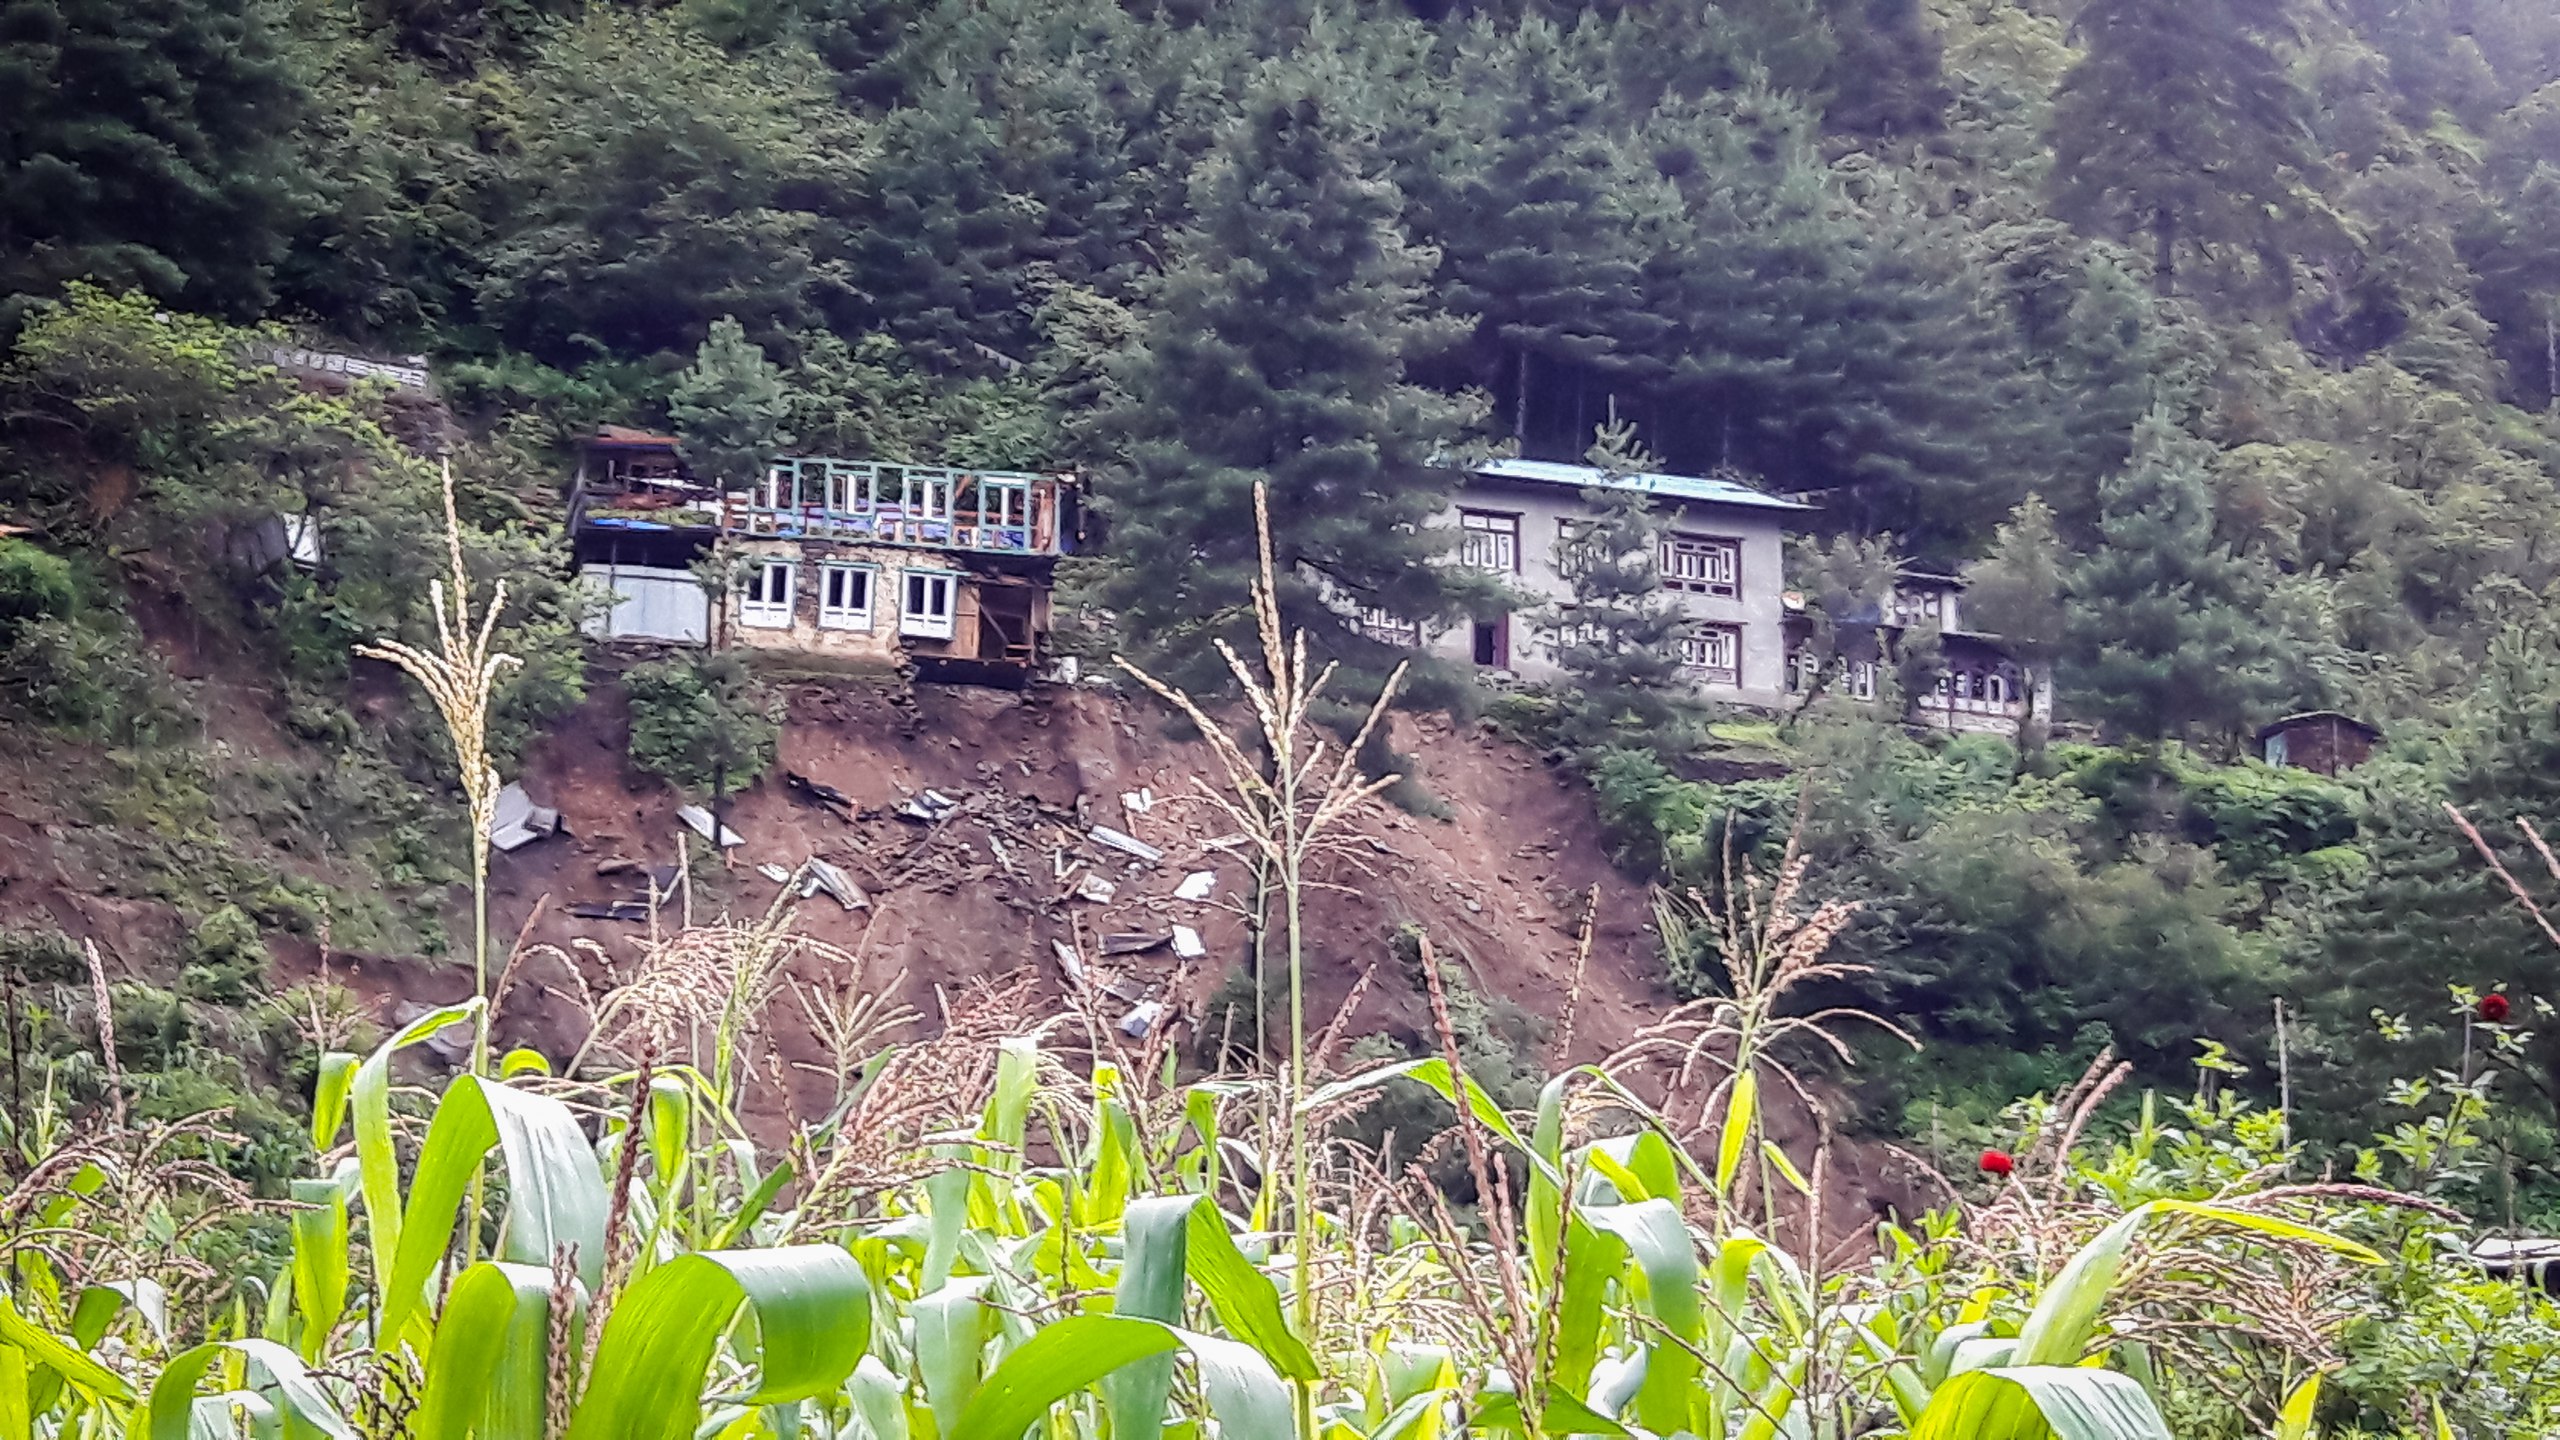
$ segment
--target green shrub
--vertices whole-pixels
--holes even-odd
[[[18,538],[0,536],[0,649],[13,644],[24,625],[40,619],[67,620],[78,605],[79,587],[70,563],[63,558]]]
[[[629,756],[635,764],[689,791],[708,794],[717,782],[729,794],[748,788],[775,762],[783,709],[781,698],[758,683],[740,654],[716,651],[637,666],[625,676],[630,718]]]
[[[245,1003],[258,988],[269,959],[257,924],[238,905],[226,904],[202,919],[186,943],[180,982],[181,993],[192,999],[224,1004]]]

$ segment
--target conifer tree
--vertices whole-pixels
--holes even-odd
[[[1457,216],[1445,237],[1454,304],[1481,317],[1480,338],[1499,360],[1512,407],[1510,426],[1521,439],[1539,361],[1622,375],[1658,346],[1668,327],[1645,303],[1634,215],[1624,200],[1641,178],[1621,157],[1600,64],[1596,23],[1565,31],[1534,17],[1508,32],[1480,22],[1467,36],[1466,92],[1482,99],[1481,138],[1472,173],[1458,186]]]
[[[2036,713],[2036,699],[2062,645],[2066,618],[2062,575],[2069,556],[2057,531],[2053,511],[2039,498],[2030,496],[1998,530],[1990,553],[1965,571],[1964,613],[1972,628],[1994,633],[2019,667],[2022,707],[2019,730],[2022,754],[2039,748],[2049,718]]]
[[[686,461],[701,477],[732,488],[747,486],[762,474],[765,464],[795,442],[786,425],[793,404],[781,372],[747,336],[736,318],[725,315],[713,323],[691,366],[678,376],[669,405]]]
[[[1577,521],[1557,543],[1556,565],[1572,589],[1569,602],[1548,607],[1539,619],[1551,636],[1556,662],[1571,680],[1564,693],[1563,728],[1566,741],[1581,747],[1635,743],[1675,752],[1693,737],[1702,716],[1683,667],[1683,644],[1698,628],[1664,586],[1659,562],[1664,519],[1644,493],[1603,484],[1584,491],[1584,504],[1595,513]],[[1654,463],[1636,442],[1633,425],[1613,417],[1599,428],[1587,461],[1612,479],[1647,472]]]
[[[1157,296],[1110,423],[1127,458],[1100,491],[1121,565],[1103,592],[1159,675],[1202,693],[1221,689],[1225,672],[1208,641],[1245,635],[1254,541],[1252,486],[1267,482],[1285,622],[1333,657],[1376,655],[1354,624],[1361,609],[1427,625],[1494,598],[1479,578],[1438,565],[1450,532],[1428,524],[1445,508],[1457,475],[1440,467],[1479,410],[1406,381],[1406,357],[1445,350],[1459,327],[1421,299],[1433,257],[1408,245],[1397,229],[1400,198],[1334,96],[1310,74],[1281,69],[1261,80],[1200,177],[1197,221]]]
[[[2231,734],[2243,727],[2263,689],[2267,646],[2251,608],[2250,571],[2244,562],[2216,540],[2208,470],[2214,448],[2181,430],[2165,411],[2155,410],[2139,427],[2131,466],[2101,484],[2098,545],[2068,570],[2064,684],[2075,707],[2123,735],[2147,743],[2196,733]]]
[[[2061,82],[2053,118],[2055,204],[2060,213],[2100,234],[2149,239],[2155,288],[2174,294],[2180,254],[2198,248],[2272,240],[2276,226],[2309,221],[2321,212],[2309,197],[2314,158],[2301,114],[2303,101],[2276,47],[2290,29],[2283,0],[2089,0],[2073,26],[2083,56]]]
[[[306,100],[277,30],[278,12],[253,0],[21,0],[0,8],[0,314],[17,308],[6,297],[48,294],[73,277],[243,316],[256,314],[269,299],[269,271],[283,251],[286,234],[310,203],[287,141]]]

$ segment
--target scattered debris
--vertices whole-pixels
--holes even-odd
[[[1046,677],[1049,682],[1070,686],[1076,684],[1081,677],[1080,657],[1068,655],[1055,658]]]
[[[1162,1002],[1150,999],[1139,1003],[1125,1014],[1118,1024],[1118,1028],[1125,1037],[1134,1040],[1144,1039],[1165,1010]]]
[[[700,806],[689,805],[678,808],[677,816],[680,821],[707,840],[713,839],[716,822],[709,811]],[[717,843],[723,849],[744,844],[742,837],[725,825],[718,825]]]
[[[1120,796],[1123,809],[1133,816],[1142,816],[1150,812],[1156,804],[1151,788],[1142,788],[1136,792],[1125,792]]]
[[[806,863],[806,876],[799,893],[804,900],[822,892],[833,898],[848,912],[869,909],[871,902],[867,893],[838,866],[813,856]]]
[[[766,861],[756,867],[758,873],[775,884],[784,884],[789,881],[791,873],[778,865]]]
[[[938,823],[948,818],[960,808],[960,802],[937,790],[927,789],[921,795],[909,799],[899,806],[897,813],[902,817],[929,823]]]
[[[1167,933],[1117,932],[1102,935],[1098,952],[1105,957],[1143,953],[1168,944],[1172,937]]]
[[[1202,842],[1201,846],[1203,850],[1224,852],[1244,850],[1250,842],[1247,836],[1237,833],[1212,838]]]
[[[1117,887],[1115,883],[1098,873],[1087,871],[1072,893],[1077,897],[1100,905],[1108,905],[1116,895]]]
[[[609,903],[583,902],[570,905],[567,912],[574,917],[583,919],[631,922],[646,922],[651,912],[647,901],[619,901]]]
[[[836,787],[787,770],[783,778],[786,792],[806,802],[829,810],[850,823],[858,817],[859,809],[851,799]]]
[[[1086,969],[1076,950],[1065,941],[1052,939],[1052,949],[1061,966],[1071,981],[1082,983],[1086,976]]]
[[[499,793],[487,832],[489,843],[500,851],[511,852],[533,841],[560,832],[563,828],[557,809],[535,805],[522,783],[510,782]]]
[[[1163,851],[1114,828],[1098,825],[1089,830],[1090,837],[1096,842],[1121,851],[1147,863],[1159,863],[1164,857]]]
[[[1216,877],[1213,871],[1194,871],[1187,875],[1174,892],[1174,899],[1191,902],[1204,901],[1210,898],[1215,889]]]
[[[1188,926],[1176,925],[1171,930],[1171,944],[1176,955],[1185,960],[1202,958],[1206,953],[1205,947],[1197,931]]]

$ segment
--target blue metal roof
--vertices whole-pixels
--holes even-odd
[[[1652,473],[1616,475],[1588,465],[1504,457],[1471,466],[1471,473],[1492,478],[1583,488],[1630,490],[1676,501],[1793,512],[1808,511],[1813,507],[1756,490],[1737,482],[1715,478]]]

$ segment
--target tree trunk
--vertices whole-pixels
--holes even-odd
[[[2546,341],[2546,411],[2560,407],[2560,316],[2554,316],[2551,302],[2547,302],[2545,319]]]
[[[2165,298],[2175,293],[2175,255],[2178,225],[2176,216],[2168,207],[2162,206],[2155,210],[2152,227],[2154,243],[2154,287],[2157,294]]]
[[[1515,441],[1526,450],[1526,415],[1528,400],[1529,353],[1523,348],[1516,353],[1515,368],[1514,426]]]

